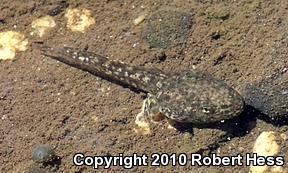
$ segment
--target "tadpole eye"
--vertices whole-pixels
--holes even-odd
[[[211,112],[210,111],[207,107],[202,107],[202,112],[207,114]]]

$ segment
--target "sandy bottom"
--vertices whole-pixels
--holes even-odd
[[[235,122],[215,126],[199,127],[189,126],[183,131],[176,131],[168,128],[165,122],[153,125],[151,135],[143,135],[135,133],[135,117],[139,112],[142,106],[143,96],[132,91],[77,69],[73,68],[40,55],[39,51],[31,46],[27,51],[19,53],[12,62],[0,61],[0,172],[91,172],[94,168],[86,166],[76,167],[72,161],[74,154],[79,152],[89,155],[130,155],[134,153],[149,155],[153,153],[185,153],[189,155],[196,152],[205,155],[216,153],[220,155],[231,155],[251,153],[256,138],[263,131],[273,131],[281,133],[287,133],[288,126],[256,118],[256,113],[246,113]],[[288,1],[284,0],[275,1],[245,0],[240,1],[172,0],[167,1],[149,0],[143,2],[135,0],[127,1],[120,0],[90,1],[68,1],[70,8],[85,8],[91,10],[96,22],[86,33],[75,33],[67,30],[64,15],[65,5],[58,0],[40,1],[19,1],[2,0],[0,6],[0,31],[13,30],[24,33],[28,38],[30,42],[41,42],[48,45],[59,46],[67,45],[74,47],[85,48],[96,53],[137,66],[142,66],[152,68],[158,68],[166,72],[178,72],[189,69],[195,69],[207,72],[220,79],[224,80],[242,94],[247,85],[257,83],[287,67],[288,23]],[[160,9],[170,9],[191,14],[192,25],[190,31],[186,35],[185,43],[162,50],[157,48],[151,48],[143,34],[148,23],[147,19],[135,27],[133,20],[143,13],[151,14]],[[117,166],[107,170],[100,168],[100,172],[206,172],[247,172],[250,167],[244,166],[222,167],[174,166],[167,166],[155,167],[151,166],[143,167],[134,167],[129,170]],[[31,158],[33,149],[42,144],[47,144],[54,147],[59,159],[54,165],[45,167],[34,164]],[[33,20],[47,14],[54,15],[57,26],[42,38],[30,35],[31,29],[30,25]],[[287,159],[287,140],[282,146],[281,153]]]

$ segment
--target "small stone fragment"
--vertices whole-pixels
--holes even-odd
[[[32,160],[38,163],[45,163],[52,162],[56,157],[55,151],[49,146],[47,145],[42,145],[38,147],[33,151],[32,158]]]
[[[67,19],[67,26],[71,31],[75,32],[79,32],[84,33],[89,27],[95,23],[95,22],[94,18],[93,18],[90,10],[84,9],[68,9],[65,14],[65,16]]]
[[[148,14],[144,14],[142,15],[141,15],[135,19],[133,21],[134,25],[138,25],[144,21],[147,15]]]
[[[10,60],[14,58],[16,54],[16,52],[23,51],[25,51],[28,47],[28,39],[26,39],[24,35],[21,33],[13,31],[8,31],[4,32],[1,32],[0,35],[0,60]]]
[[[37,19],[33,21],[31,25],[32,27],[35,31],[32,33],[36,32],[35,33],[41,37],[49,30],[56,26],[56,24],[53,18],[53,17],[47,15],[47,16],[42,17]]]
[[[255,142],[253,149],[253,153],[256,153],[258,157],[259,156],[265,156],[263,157],[272,156],[276,156],[280,151],[280,147],[278,143],[277,142],[277,137],[276,133],[272,131],[267,131],[269,132],[262,132],[258,137]],[[262,166],[252,166],[254,165],[250,166],[250,172],[253,173],[266,173],[269,169],[273,168],[266,165]],[[276,169],[279,170],[279,168]]]
[[[262,132],[258,137],[255,142],[253,149],[253,152],[258,154],[262,156],[274,156],[278,154],[280,150],[280,146],[276,143],[277,139],[275,132],[271,131],[267,131],[269,132]]]

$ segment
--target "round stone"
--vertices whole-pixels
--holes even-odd
[[[165,49],[167,48],[176,46],[185,43],[187,36],[189,36],[189,32],[192,25],[192,15],[186,13],[173,10],[160,10],[152,14],[148,20],[148,24],[146,29],[144,32],[145,37],[148,42],[149,43],[151,48],[158,48]]]
[[[42,145],[38,147],[33,151],[32,158],[32,160],[38,163],[45,163],[53,161],[56,157],[55,151],[49,146],[47,145]]]

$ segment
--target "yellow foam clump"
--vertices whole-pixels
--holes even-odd
[[[35,33],[39,35],[41,37],[49,30],[56,26],[56,24],[53,18],[53,17],[47,15],[47,16],[42,17],[35,20],[31,23],[32,28],[36,29],[35,30]]]
[[[81,9],[68,9],[65,14],[65,16],[67,19],[67,26],[71,31],[76,32],[80,32],[84,33],[89,27],[95,23],[95,22],[94,18],[93,18],[90,10],[85,9],[79,10]]]
[[[0,60],[10,60],[14,58],[16,54],[16,52],[23,51],[27,50],[28,46],[28,39],[26,39],[24,35],[18,32],[14,31],[8,31],[4,32],[1,32],[0,35]]]

